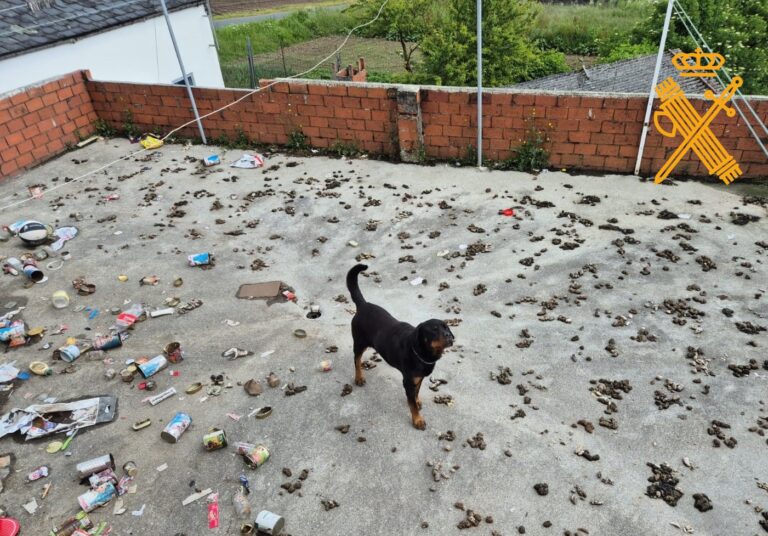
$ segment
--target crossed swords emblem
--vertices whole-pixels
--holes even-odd
[[[729,184],[741,175],[742,171],[738,164],[712,132],[709,126],[720,111],[724,110],[728,117],[734,117],[736,112],[733,108],[726,105],[743,83],[742,77],[735,76],[721,94],[717,96],[710,90],[705,91],[705,98],[714,102],[704,115],[700,116],[677,83],[671,76],[656,86],[656,92],[661,102],[658,111],[654,113],[654,125],[663,136],[672,138],[679,134],[683,136],[683,143],[675,150],[655,176],[655,183],[658,184],[665,180],[688,152],[692,150],[704,164],[710,174],[717,175],[725,184]],[[668,118],[672,124],[672,131],[667,131],[659,125],[659,118]]]

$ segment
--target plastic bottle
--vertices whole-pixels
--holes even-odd
[[[247,519],[251,517],[251,506],[246,495],[246,491],[244,487],[240,486],[238,490],[235,494],[233,498],[233,503],[237,516],[242,519]]]

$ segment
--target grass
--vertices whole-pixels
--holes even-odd
[[[239,18],[244,17],[266,15],[276,13],[281,13],[289,11],[294,11],[333,7],[341,5],[349,4],[351,0],[324,0],[307,3],[293,3],[282,6],[236,11],[213,15],[215,20],[224,20],[232,18]]]
[[[250,37],[255,58],[257,79],[291,76],[310,68],[333,51],[350,29],[361,22],[351,9],[337,10],[314,9],[298,11],[282,19],[231,26],[217,29],[220,62],[226,87],[248,87],[249,83],[246,54],[246,38]],[[628,44],[631,31],[640,22],[650,15],[652,8],[651,0],[613,0],[612,5],[570,5],[548,4],[542,9],[532,33],[542,49],[560,51],[570,56],[570,66],[579,68],[582,57],[586,63],[614,61],[650,53],[648,47]],[[393,41],[352,37],[342,52],[342,65],[355,64],[358,57],[365,57],[369,74],[369,81],[419,83],[404,71],[399,44]],[[330,79],[330,60],[306,78]],[[338,4],[343,0],[327,0]],[[419,61],[418,52],[414,60]]]
[[[634,26],[651,15],[653,4],[647,0],[620,0],[616,5],[571,5],[549,4],[542,9],[532,33],[533,38],[537,40],[543,49],[553,49],[568,54],[595,56],[607,56],[614,48],[629,41],[629,36]]]

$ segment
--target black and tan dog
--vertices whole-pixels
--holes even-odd
[[[355,373],[355,382],[359,387],[365,384],[362,366],[362,356],[367,348],[373,347],[388,364],[398,369],[403,374],[403,384],[411,413],[413,426],[420,430],[425,430],[426,424],[420,413],[421,403],[419,397],[419,392],[423,378],[431,374],[435,365],[446,348],[452,346],[454,337],[447,325],[441,320],[433,319],[421,323],[415,327],[407,323],[398,321],[380,306],[368,302],[363,298],[358,285],[358,274],[367,269],[366,265],[358,264],[347,273],[347,285],[357,309],[351,323],[353,342]]]

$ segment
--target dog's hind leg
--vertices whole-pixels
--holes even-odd
[[[426,424],[420,413],[419,403],[417,402],[418,396],[418,392],[422,378],[413,378],[403,377],[403,385],[406,391],[406,395],[412,418],[412,422],[414,427],[420,430],[425,430]]]

